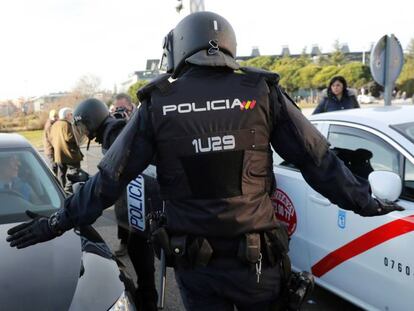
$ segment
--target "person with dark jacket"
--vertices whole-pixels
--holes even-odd
[[[186,310],[237,310],[269,310],[282,300],[282,281],[286,275],[282,265],[288,251],[288,238],[286,230],[276,218],[269,194],[274,190],[271,145],[282,158],[298,167],[307,182],[334,204],[363,216],[376,216],[403,209],[396,204],[372,198],[368,181],[354,176],[329,148],[329,143],[303,115],[291,99],[278,85],[279,77],[276,73],[250,68],[241,68],[236,61],[236,39],[233,29],[226,19],[212,12],[198,12],[186,16],[164,39],[164,58],[167,63],[167,74],[160,76],[138,92],[141,105],[99,164],[100,171],[75,194],[66,200],[63,207],[50,217],[42,217],[9,229],[7,239],[12,247],[22,248],[52,239],[76,225],[93,223],[121,194],[126,185],[147,167],[156,156],[157,177],[162,198],[165,202],[166,226],[156,231],[165,253],[175,259],[175,273]]]
[[[356,95],[352,89],[348,89],[347,83],[344,77],[340,76],[334,76],[331,80],[325,94],[318,105],[314,110],[313,114],[347,109],[360,108],[359,104],[356,98]]]
[[[59,120],[52,125],[49,135],[54,152],[54,160],[57,164],[58,168],[58,173],[57,178],[66,192],[71,193],[72,191],[72,183],[66,176],[68,172],[72,172],[80,169],[80,164],[83,158],[83,154],[81,152],[72,127],[73,113],[71,108],[66,107],[59,110]]]
[[[122,223],[128,223],[121,218],[125,218],[126,195],[123,195],[120,200],[115,203],[115,212],[118,222],[118,238],[120,241],[119,249],[115,250],[115,256],[122,256],[126,255],[127,251],[127,247],[129,236],[129,232],[128,227],[123,226]],[[125,93],[120,93],[115,96],[115,100],[113,104],[113,110],[111,114],[114,118],[123,120],[128,121],[130,118],[135,108],[129,95]],[[107,147],[103,146],[107,151],[110,145]]]
[[[55,175],[56,177],[57,175],[57,165],[54,159],[54,150],[51,141],[50,136],[50,132],[51,126],[58,120],[58,116],[57,111],[53,109],[49,111],[49,116],[44,126],[43,140],[44,152],[48,165]]]
[[[115,202],[115,213],[117,218],[118,228],[118,237],[122,239],[126,251],[129,255],[137,276],[137,281],[138,287],[135,294],[135,300],[139,306],[139,310],[148,311],[153,311],[157,310],[157,292],[155,286],[154,271],[154,254],[152,246],[147,236],[134,231],[130,231],[128,217],[128,203],[125,191],[122,196]],[[80,133],[87,136],[89,140],[95,139],[95,141],[101,145],[103,154],[105,154],[127,123],[125,119],[121,118],[118,119],[111,116],[107,107],[104,103],[94,98],[90,98],[80,103],[76,108],[74,112],[74,124]],[[150,198],[151,196],[145,187],[145,195]],[[118,97],[125,100],[126,93]],[[123,107],[120,103],[117,107]],[[121,254],[114,252],[117,256]]]

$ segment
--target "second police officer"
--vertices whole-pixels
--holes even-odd
[[[154,273],[154,255],[152,246],[148,241],[148,237],[145,232],[130,230],[128,220],[127,196],[125,190],[121,197],[115,203],[115,213],[117,217],[118,227],[118,237],[121,238],[121,243],[126,244],[126,248],[136,273],[138,288],[135,294],[135,300],[139,306],[144,311],[152,311],[157,310],[157,294],[155,286]],[[88,137],[89,141],[94,139],[101,145],[103,154],[105,154],[125,126],[130,114],[126,114],[127,109],[121,109],[123,105],[122,101],[128,100],[127,94],[118,94],[114,100],[121,102],[117,107],[115,118],[110,114],[108,108],[104,103],[97,99],[93,98],[85,100],[77,106],[74,112],[74,124],[80,133]],[[151,198],[146,188],[146,199]],[[144,179],[151,178],[144,175]]]
[[[139,91],[141,105],[98,166],[100,171],[75,194],[66,200],[63,208],[48,218],[42,217],[10,229],[8,239],[11,246],[22,248],[52,239],[75,226],[92,223],[117,199],[127,183],[148,166],[156,153],[157,176],[165,206],[167,221],[165,232],[169,235],[163,249],[176,255],[175,273],[187,310],[233,310],[234,305],[240,310],[267,310],[281,299],[282,272],[280,262],[287,250],[287,237],[283,228],[277,220],[269,196],[274,186],[270,145],[286,160],[297,166],[308,183],[333,203],[362,216],[382,215],[402,208],[397,205],[372,198],[368,182],[354,176],[330,150],[328,142],[309,122],[278,85],[279,75],[270,72],[241,68],[236,61],[236,39],[234,31],[226,19],[212,12],[198,12],[185,17],[166,37],[164,43],[164,57],[167,62],[167,71],[172,77],[162,76]]]

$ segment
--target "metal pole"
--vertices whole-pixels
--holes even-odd
[[[384,105],[386,106],[390,106],[391,104],[393,87],[394,83],[390,79],[390,67],[392,58],[391,51],[390,37],[388,35],[386,38],[385,60],[384,81]]]
[[[166,278],[166,263],[165,252],[162,248],[161,250],[161,262],[160,281],[160,285],[158,301],[158,308],[162,310],[163,308],[164,310],[165,300]]]
[[[161,248],[160,257],[160,264],[161,268],[160,275],[160,284],[158,302],[158,309],[164,309],[165,301],[166,278],[166,259],[165,252],[163,248]],[[165,211],[165,201],[163,201],[162,215],[164,215]]]

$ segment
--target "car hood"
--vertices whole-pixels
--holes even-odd
[[[79,310],[81,305],[88,305],[88,309],[92,307],[96,310],[107,310],[116,300],[122,292],[123,288],[119,278],[119,270],[110,252],[105,243],[99,241],[100,247],[96,247],[96,241],[91,241],[73,230],[51,241],[39,244],[23,249],[16,249],[9,246],[5,239],[8,229],[14,225],[0,225],[0,302],[4,310]],[[108,284],[112,287],[102,288],[98,298],[95,293],[91,294],[87,289],[97,286],[96,282]],[[110,272],[109,277],[105,272]],[[94,303],[90,304],[92,298]],[[100,271],[100,275],[96,275]]]
[[[5,240],[7,231],[12,225],[1,225],[0,228],[0,272],[0,302],[5,309],[12,310],[68,310],[72,300],[80,273],[81,263],[81,244],[78,236],[72,231],[69,232],[51,241],[23,249],[12,248]]]

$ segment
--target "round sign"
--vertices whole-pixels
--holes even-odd
[[[401,72],[404,60],[403,50],[398,40],[394,35],[389,36],[385,34],[375,45],[371,52],[370,61],[370,65],[371,73],[373,77],[376,82],[383,86],[387,83],[386,76],[388,76],[388,82],[393,83],[395,82]]]
[[[288,226],[288,233],[290,237],[295,231],[297,226],[297,219],[296,212],[294,206],[292,202],[286,193],[279,189],[277,189],[271,197],[271,199],[275,212],[276,216],[278,220],[284,223]]]

